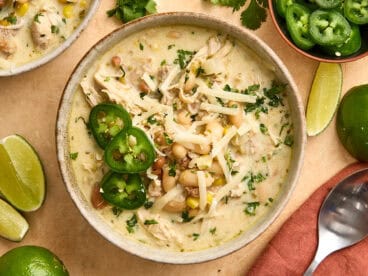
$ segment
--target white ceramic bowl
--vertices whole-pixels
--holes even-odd
[[[208,16],[192,13],[169,13],[146,17],[125,25],[105,37],[90,50],[75,69],[65,88],[59,109],[56,128],[58,159],[64,181],[69,192],[77,207],[88,222],[105,238],[117,246],[131,253],[147,259],[161,262],[182,264],[202,262],[221,257],[239,249],[259,236],[276,218],[282,210],[290,197],[296,183],[302,165],[306,135],[303,107],[295,84],[288,70],[272,50],[258,38],[245,29],[236,27]],[[216,30],[229,34],[250,47],[257,54],[264,60],[273,66],[277,78],[284,83],[288,83],[287,89],[288,99],[291,110],[291,115],[294,126],[295,138],[291,165],[288,176],[277,200],[274,201],[273,208],[248,231],[233,240],[219,246],[196,252],[170,252],[152,248],[126,238],[112,229],[97,213],[95,209],[89,204],[76,183],[69,159],[68,140],[68,124],[71,108],[71,102],[81,79],[85,73],[96,60],[113,46],[126,37],[141,30],[158,26],[172,25],[175,24],[197,26]]]
[[[0,69],[0,77],[10,76],[15,75],[32,70],[39,67],[44,64],[50,61],[59,55],[64,51],[78,38],[81,33],[86,27],[94,14],[97,10],[100,2],[100,0],[92,0],[89,8],[84,17],[82,21],[74,31],[64,42],[54,49],[43,56],[37,59],[13,68],[5,69]]]

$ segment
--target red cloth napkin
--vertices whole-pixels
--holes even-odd
[[[340,172],[325,183],[290,217],[273,239],[249,272],[248,275],[255,276],[259,276],[275,275],[279,276],[290,275],[302,275],[308,267],[314,256],[317,245],[317,223],[319,210],[328,192],[341,180],[357,170],[368,167],[368,164],[356,163],[345,168]],[[368,276],[368,237],[366,239],[355,245],[336,252],[327,257],[318,267],[314,275],[353,276]]]

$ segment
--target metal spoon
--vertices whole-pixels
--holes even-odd
[[[355,244],[364,239],[368,234],[368,169],[363,169],[352,174],[337,184],[327,196],[319,212],[318,225],[318,247],[314,258],[310,265],[303,276],[311,276],[317,267],[327,256],[336,251]]]

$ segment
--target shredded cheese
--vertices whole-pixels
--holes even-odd
[[[205,175],[203,171],[198,171],[197,174],[198,183],[199,191],[199,206],[200,210],[204,210],[205,206],[206,208],[207,199],[206,182]]]
[[[152,210],[152,211],[157,212],[159,212],[168,202],[172,200],[176,197],[182,194],[183,190],[182,186],[181,185],[177,185],[169,191],[164,195],[156,200],[153,205]]]
[[[214,112],[223,114],[228,115],[236,116],[239,112],[239,108],[234,108],[224,107],[216,104],[202,103],[201,102],[200,109],[210,112]]]
[[[247,95],[239,93],[225,91],[218,86],[217,84],[213,84],[212,89],[211,89],[201,80],[196,81],[199,85],[199,87],[198,92],[202,93],[202,94],[216,97],[228,100],[239,102],[255,103],[256,101],[256,96]]]
[[[225,177],[227,183],[230,182],[231,179],[231,175],[228,167],[225,160],[223,151],[221,151],[216,157],[221,167]]]
[[[174,139],[175,142],[182,143],[190,143],[202,145],[206,145],[210,142],[207,137],[206,137],[202,135],[194,134],[187,132],[181,131],[183,132],[177,133],[175,134],[173,139]]]
[[[212,158],[213,157],[218,155],[224,148],[224,147],[228,145],[231,139],[235,136],[237,132],[237,128],[235,126],[231,126],[225,135],[226,136],[223,136],[219,142],[215,144],[211,153]]]

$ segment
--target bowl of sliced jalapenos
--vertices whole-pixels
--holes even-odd
[[[339,63],[353,61],[368,55],[368,1],[364,0],[269,0],[270,13],[274,23],[278,31],[284,40],[293,48],[300,53],[308,57],[319,61]]]

